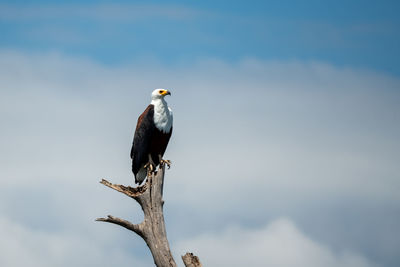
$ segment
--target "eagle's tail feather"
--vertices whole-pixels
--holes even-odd
[[[145,179],[147,175],[147,169],[142,166],[139,170],[137,174],[135,176],[135,183],[139,184],[140,185]]]

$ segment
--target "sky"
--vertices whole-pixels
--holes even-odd
[[[164,208],[168,238],[177,262],[181,267],[180,256],[190,250],[199,256],[204,266],[309,266],[394,267],[400,265],[400,64],[399,4],[395,1],[170,1],[135,2],[131,1],[20,1],[0,1],[0,180],[0,266],[153,266],[151,255],[141,238],[121,227],[93,221],[110,214],[139,223],[143,218],[142,211],[136,202],[99,184],[103,177],[114,183],[133,185],[129,154],[137,118],[150,102],[151,91],[156,88],[167,88],[173,93],[167,100],[174,113],[174,132],[165,156],[173,162],[165,177]]]

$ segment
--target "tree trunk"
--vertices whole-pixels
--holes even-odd
[[[156,266],[161,267],[176,267],[177,265],[172,256],[167,238],[163,212],[163,207],[164,201],[162,200],[165,169],[165,165],[163,163],[159,168],[157,172],[151,174],[144,185],[134,188],[121,185],[113,184],[103,179],[100,183],[120,192],[134,199],[140,204],[144,214],[144,220],[139,224],[133,224],[130,222],[110,215],[106,218],[99,218],[95,220],[117,224],[134,232],[143,238],[151,252]],[[186,267],[201,267],[201,263],[197,257],[190,253],[186,253],[182,258]]]

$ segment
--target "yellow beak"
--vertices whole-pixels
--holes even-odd
[[[159,93],[164,96],[167,95],[171,95],[170,91],[166,90],[164,90],[161,92]]]

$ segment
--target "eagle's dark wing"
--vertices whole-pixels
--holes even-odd
[[[148,156],[150,145],[151,140],[154,133],[155,127],[153,118],[154,114],[154,105],[149,105],[146,109],[140,116],[138,120],[135,132],[131,151],[130,156],[132,160],[132,170],[135,176],[141,167],[148,162]]]

